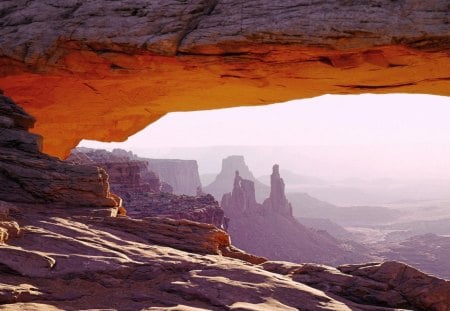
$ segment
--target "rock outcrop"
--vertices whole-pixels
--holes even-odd
[[[0,310],[68,310],[105,309],[130,311],[143,309],[154,310],[224,310],[335,310],[386,311],[400,308],[410,310],[448,311],[449,282],[429,276],[403,264],[395,262],[376,264],[341,266],[337,268],[314,264],[295,264],[284,262],[269,262],[262,258],[247,254],[231,246],[228,235],[211,225],[160,218],[135,219],[120,217],[92,216],[87,208],[51,208],[47,205],[8,204],[14,211],[14,217],[22,226],[23,236],[9,241],[8,245],[0,245]]]
[[[238,171],[241,177],[245,180],[250,180],[253,184],[256,199],[260,201],[264,200],[270,194],[270,188],[256,179],[246,164],[243,156],[237,155],[233,155],[222,160],[222,165],[220,173],[218,174],[213,182],[202,188],[204,192],[212,194],[216,199],[220,200],[224,194],[229,193],[232,189],[233,183],[235,179],[235,173]]]
[[[382,263],[373,263],[358,265],[345,265],[334,268],[322,265],[312,264],[303,264],[299,265],[283,262],[267,262],[262,265],[266,270],[288,276],[294,280],[311,286],[333,295],[340,296],[355,302],[368,305],[373,304],[394,308],[418,310],[438,310],[445,311],[450,309],[450,282],[426,274],[410,266],[399,262],[391,261]]]
[[[367,250],[363,247],[354,243],[341,242],[323,231],[318,231],[307,228],[300,223],[292,215],[292,210],[285,196],[283,182],[277,171],[278,166],[274,166],[271,195],[263,204],[257,203],[255,196],[254,183],[241,177],[238,171],[236,173],[232,192],[224,195],[221,202],[221,206],[229,220],[227,229],[232,239],[234,245],[246,251],[275,260],[283,260],[295,262],[313,262],[329,264],[338,264],[364,261],[370,258],[363,255]]]
[[[197,196],[176,195],[168,193],[161,192],[159,193],[150,193],[134,194],[125,205],[128,216],[137,218],[150,217],[166,217],[174,219],[185,219],[203,223],[212,224],[219,228],[226,228],[226,220],[224,216],[224,212],[217,201],[211,195]]]
[[[263,202],[263,206],[267,207],[267,208],[272,210],[277,213],[284,215],[288,217],[293,217],[293,212],[292,207],[286,197],[285,190],[285,185],[283,180],[280,176],[279,169],[279,165],[275,164],[271,175],[271,187],[270,196]]]
[[[112,191],[122,197],[126,203],[129,203],[129,198],[135,194],[142,194],[151,192],[155,193],[159,193],[161,189],[161,183],[157,175],[148,169],[148,162],[138,160],[133,153],[127,153],[121,156],[119,151],[115,150],[111,153],[104,150],[86,149],[74,149],[69,157],[66,161],[78,164],[89,164],[98,166],[105,170],[109,177],[109,183]]]
[[[67,160],[77,163],[89,164],[94,163],[102,166],[110,165],[112,170],[122,170],[118,163],[122,163],[126,166],[128,164],[141,167],[141,169],[137,168],[135,173],[129,173],[134,176],[127,179],[134,178],[149,183],[154,188],[151,192],[159,192],[158,187],[155,174],[157,175],[165,192],[172,192],[175,194],[196,195],[199,188],[201,189],[201,184],[198,169],[197,161],[193,160],[163,159],[152,159],[140,157],[131,152],[120,149],[115,149],[111,152],[105,150],[101,150],[86,148],[75,148]],[[113,179],[115,174],[111,171]],[[121,179],[120,172],[118,178]],[[112,167],[117,165],[117,168]]]
[[[112,191],[122,198],[128,216],[137,218],[150,217],[167,217],[175,219],[183,219],[212,224],[220,228],[225,228],[226,222],[223,211],[216,200],[210,195],[206,195],[201,192],[201,187],[197,186],[198,193],[194,196],[171,194],[173,190],[172,186],[165,182],[161,182],[159,178],[152,170],[156,170],[158,174],[173,183],[179,192],[192,192],[198,178],[198,169],[196,161],[157,159],[143,159],[132,153],[117,148],[111,152],[86,148],[77,148],[72,152],[67,161],[80,164],[90,164],[99,166],[106,171],[109,176],[109,183]]]
[[[76,166],[41,153],[42,137],[27,131],[33,126],[36,120],[28,114],[7,97],[0,94],[0,200],[13,202],[34,203],[52,203],[73,206],[115,207],[119,204],[110,193],[105,171],[94,166]]]
[[[421,2],[405,0],[385,2],[349,1],[317,1],[291,0],[280,3],[266,0],[239,1],[235,0],[209,0],[149,2],[145,0],[70,2],[5,0],[0,7],[0,87],[39,119],[35,132],[45,137],[44,151],[64,157],[84,138],[108,141],[124,140],[168,112],[267,104],[328,94],[391,93],[421,93],[449,95],[449,71],[450,27],[448,21],[448,0],[435,0]]]

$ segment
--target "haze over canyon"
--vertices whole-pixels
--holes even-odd
[[[388,1],[225,0],[161,1],[135,0],[5,0],[0,2],[0,310],[54,311],[59,310],[173,311],[234,310],[450,311],[450,168],[448,164],[450,153],[450,29],[448,0]],[[99,142],[124,142],[120,145],[104,145]]]

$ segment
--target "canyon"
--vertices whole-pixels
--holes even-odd
[[[122,141],[170,112],[222,108],[246,105],[261,105],[328,94],[393,93],[421,93],[450,96],[450,25],[448,21],[448,1],[314,1],[292,0],[276,3],[263,0],[240,2],[234,0],[156,1],[135,0],[53,1],[4,0],[0,5],[0,310],[314,310],[450,310],[450,281],[430,275],[398,261],[341,264],[347,258],[334,246],[329,246],[337,257],[333,265],[278,261],[241,250],[230,236],[240,220],[230,221],[227,234],[213,216],[207,223],[184,219],[194,214],[198,204],[219,210],[212,196],[188,197],[180,193],[197,194],[199,179],[183,189],[186,179],[168,181],[158,175],[171,174],[165,163],[151,174],[151,160],[134,159],[132,164],[105,162],[105,168],[86,158],[84,164],[62,161],[81,140]],[[280,225],[296,228],[316,252],[313,259],[320,259],[326,251],[309,243],[323,238],[326,233],[307,231],[294,218],[278,169],[274,167],[272,188],[267,200],[260,205],[256,203],[255,182],[235,175],[234,191],[223,199],[224,213],[269,213]],[[143,194],[158,208],[154,214],[126,208],[131,196]],[[180,214],[166,213],[167,206],[188,209]],[[420,242],[432,249],[427,241],[438,241],[434,236],[425,236]],[[253,226],[271,226],[268,222],[253,218]],[[167,165],[180,171],[179,161]],[[411,253],[411,243],[401,246]],[[192,172],[197,164],[191,163],[188,170]]]
[[[159,217],[134,218],[125,216],[120,198],[110,192],[107,174],[99,167],[75,164],[47,156],[40,152],[39,137],[27,131],[35,120],[8,98],[0,95],[1,131],[11,130],[17,135],[0,138],[2,168],[0,175],[11,189],[19,189],[18,183],[22,181],[21,197],[0,191],[0,310],[71,310],[107,308],[115,310],[223,310],[296,310],[391,310],[395,308],[446,311],[450,303],[450,282],[423,273],[402,263],[392,262],[340,266],[336,268],[317,264],[295,264],[273,261],[244,252],[233,246],[227,233],[210,224]],[[268,207],[283,214],[290,205],[273,206],[274,202],[287,203],[278,191],[282,182],[275,167],[273,177],[274,187]],[[33,171],[25,165],[33,160]],[[20,179],[9,178],[20,174]],[[76,181],[67,184],[71,177]]]
[[[221,206],[229,220],[228,231],[234,245],[248,252],[274,260],[290,261],[298,263],[311,262],[334,265],[346,263],[359,263],[372,260],[371,256],[365,256],[369,251],[357,243],[343,242],[334,238],[325,231],[315,230],[304,226],[292,215],[292,207],[286,197],[284,190],[284,183],[279,173],[279,166],[274,164],[271,180],[270,196],[261,204],[256,202],[254,182],[241,177],[239,171],[236,171],[232,192],[223,195]]]
[[[67,161],[76,164],[88,164],[100,167],[108,172],[110,189],[122,198],[127,215],[139,218],[160,216],[178,219],[186,219],[199,222],[212,224],[219,228],[223,228],[225,224],[224,214],[217,201],[210,195],[202,194],[196,160],[149,159],[141,158],[131,152],[115,148],[112,152],[85,148],[78,148],[73,150]],[[190,196],[182,193],[191,193],[197,191],[196,196]]]

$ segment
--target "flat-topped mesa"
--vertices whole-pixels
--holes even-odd
[[[273,171],[271,177],[271,186],[270,197],[263,202],[263,206],[264,206],[276,212],[284,215],[289,217],[293,217],[292,207],[286,197],[285,192],[285,185],[283,180],[280,175],[279,170],[279,165],[275,164],[273,167]]]
[[[76,166],[41,153],[42,139],[39,135],[29,133],[28,129],[33,127],[35,120],[9,98],[0,94],[0,201],[24,203],[51,203],[67,206],[116,207],[119,203],[109,191],[108,178],[104,170],[91,165]]]
[[[236,180],[236,171],[238,171],[241,178],[252,182],[257,201],[261,201],[265,199],[269,193],[269,188],[256,179],[245,162],[244,156],[240,155],[233,155],[227,157],[222,160],[222,165],[220,173],[218,174],[213,182],[203,188],[204,192],[211,194],[219,200],[223,197],[223,195],[232,191],[232,186]]]

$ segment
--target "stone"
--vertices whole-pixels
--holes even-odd
[[[265,204],[256,203],[254,182],[243,178],[236,171],[232,192],[224,195],[221,202],[225,215],[230,220],[226,222],[227,231],[230,235],[234,245],[247,252],[273,260],[285,260],[299,263],[304,262],[312,262],[328,264],[355,263],[370,259],[370,257],[360,254],[361,250],[366,250],[363,246],[339,241],[323,231],[318,231],[305,227],[292,216],[290,205],[285,196],[283,182],[275,165],[272,183],[273,187],[270,192],[272,196],[265,200]]]
[[[443,280],[426,274],[403,263],[392,261],[388,262],[341,266],[334,268],[328,266],[313,264],[303,264],[299,265],[283,262],[266,262],[261,265],[269,271],[289,276],[294,280],[335,295],[341,296],[358,303],[380,305],[392,308],[397,308],[417,310],[428,310],[445,311],[449,309],[450,303],[450,281]]]
[[[140,165],[142,169],[136,168],[136,173],[131,174],[135,180],[140,179],[145,179],[145,182],[150,184],[152,188],[150,192],[159,192],[157,177],[161,184],[167,184],[171,187],[166,186],[163,192],[167,192],[195,196],[199,187],[201,187],[197,161],[193,160],[161,159],[152,159],[140,157],[131,152],[120,149],[115,149],[111,152],[87,148],[75,148],[67,160],[80,164],[90,164],[94,163],[108,170],[107,166],[118,166],[117,170],[122,171],[123,169],[116,163],[120,162],[124,165],[133,163],[134,167]],[[128,182],[133,182],[127,176]],[[121,178],[119,173],[118,179]],[[135,175],[139,172],[139,176]]]
[[[252,181],[254,186],[255,198],[259,201],[261,201],[267,197],[270,191],[270,188],[257,180],[246,164],[243,156],[237,155],[233,155],[223,159],[221,170],[212,183],[202,188],[204,192],[212,194],[216,199],[220,200],[223,195],[232,191],[236,173],[238,171],[243,180],[248,180]]]
[[[44,151],[63,158],[84,138],[107,141],[122,141],[169,112],[214,109],[235,106],[268,104],[329,94],[392,93],[419,93],[449,95],[449,47],[448,0],[420,2],[403,0],[386,2],[288,0],[281,3],[265,0],[238,1],[232,0],[160,1],[130,0],[118,2],[104,0],[56,3],[52,0],[34,2],[3,0],[0,10],[0,87],[39,120],[34,131],[45,138]]]
[[[448,282],[422,273],[398,263],[372,264],[332,267],[310,265],[305,266],[291,263],[274,263],[254,254],[249,254],[232,245],[229,234],[211,224],[157,217],[135,219],[125,216],[116,217],[118,206],[98,206],[99,200],[114,197],[116,203],[119,198],[108,192],[106,174],[92,181],[92,185],[103,184],[102,192],[79,191],[85,180],[79,177],[91,174],[93,166],[70,164],[44,155],[37,150],[24,151],[17,146],[2,146],[0,156],[7,152],[15,156],[15,163],[30,161],[38,172],[28,177],[25,184],[36,183],[33,194],[38,197],[31,202],[15,202],[16,194],[1,192],[0,198],[10,202],[0,201],[0,221],[14,221],[20,224],[23,235],[0,245],[0,310],[7,310],[244,310],[319,310],[392,311],[391,305],[398,306],[400,301],[408,301],[405,306],[417,309],[444,311],[447,306]],[[59,189],[60,179],[54,178],[44,185],[41,181],[43,162],[47,162],[49,169],[55,166],[64,167],[69,187],[65,191],[73,196],[73,200],[65,200],[64,196],[55,196],[55,200],[38,200],[49,196],[49,189]],[[13,181],[9,175],[4,175],[2,186]],[[208,203],[215,199],[210,196],[197,198]],[[271,214],[288,219],[285,215],[268,210]],[[360,295],[358,288],[374,295]],[[6,161],[0,157],[0,166]],[[338,284],[332,288],[326,284]]]
[[[57,204],[82,206],[113,207],[117,206],[117,202],[111,198],[105,171],[94,166],[75,166],[41,153],[41,137],[28,132],[29,128],[33,126],[35,119],[27,114],[8,97],[0,95],[0,112],[12,121],[5,126],[4,122],[0,130],[0,182],[2,186],[0,190],[0,200],[11,202],[34,203],[42,203],[51,202]]]
[[[108,181],[112,192],[120,196],[126,211],[121,212],[122,215],[127,215],[137,218],[161,216],[176,219],[183,219],[212,224],[220,228],[224,228],[224,213],[215,199],[210,195],[202,195],[192,196],[172,194],[173,189],[167,185],[163,187],[158,176],[151,170],[155,169],[167,180],[171,180],[177,187],[178,192],[192,192],[192,180],[195,185],[198,178],[198,169],[196,161],[167,160],[163,159],[154,160],[144,159],[124,150],[116,149],[111,152],[85,148],[79,148],[72,152],[67,161],[79,164],[91,164],[99,166],[107,172],[109,177]],[[196,191],[202,193],[200,185]]]
[[[269,198],[264,201],[262,205],[278,213],[285,215],[289,217],[293,217],[292,206],[288,201],[285,194],[285,187],[283,179],[280,176],[279,170],[279,166],[275,164],[273,167],[273,171],[271,177],[271,189]]]
[[[195,196],[199,187],[201,188],[201,184],[198,169],[198,164],[196,160],[161,159],[145,159],[149,164],[149,169],[155,172],[160,178],[162,182],[169,184],[172,188],[172,193],[182,195],[182,194],[186,195]]]
[[[52,208],[42,205],[29,206],[16,204],[18,211],[16,216],[26,232],[22,239],[13,239],[11,245],[0,246],[0,310],[84,310],[88,309],[133,310],[169,310],[178,306],[175,310],[298,310],[369,310],[386,311],[395,309],[381,306],[377,302],[365,300],[362,305],[344,294],[340,295],[306,285],[297,279],[302,273],[295,273],[300,265],[289,263],[279,264],[236,250],[231,244],[227,234],[211,225],[160,218],[134,219],[123,217],[92,217],[86,208]],[[331,271],[335,274],[345,275],[351,280],[355,280],[354,287],[375,284],[383,285],[382,281],[371,281],[364,276],[355,276],[359,267],[347,268],[350,272],[342,272],[332,267],[320,266],[320,269],[308,269],[312,276],[319,271]],[[446,289],[446,282],[432,277],[433,293]],[[321,273],[322,284],[330,283],[335,277],[329,273]],[[415,282],[414,274],[407,273],[404,279]],[[391,291],[399,291],[402,286],[394,282]],[[375,275],[375,271],[363,273]]]

